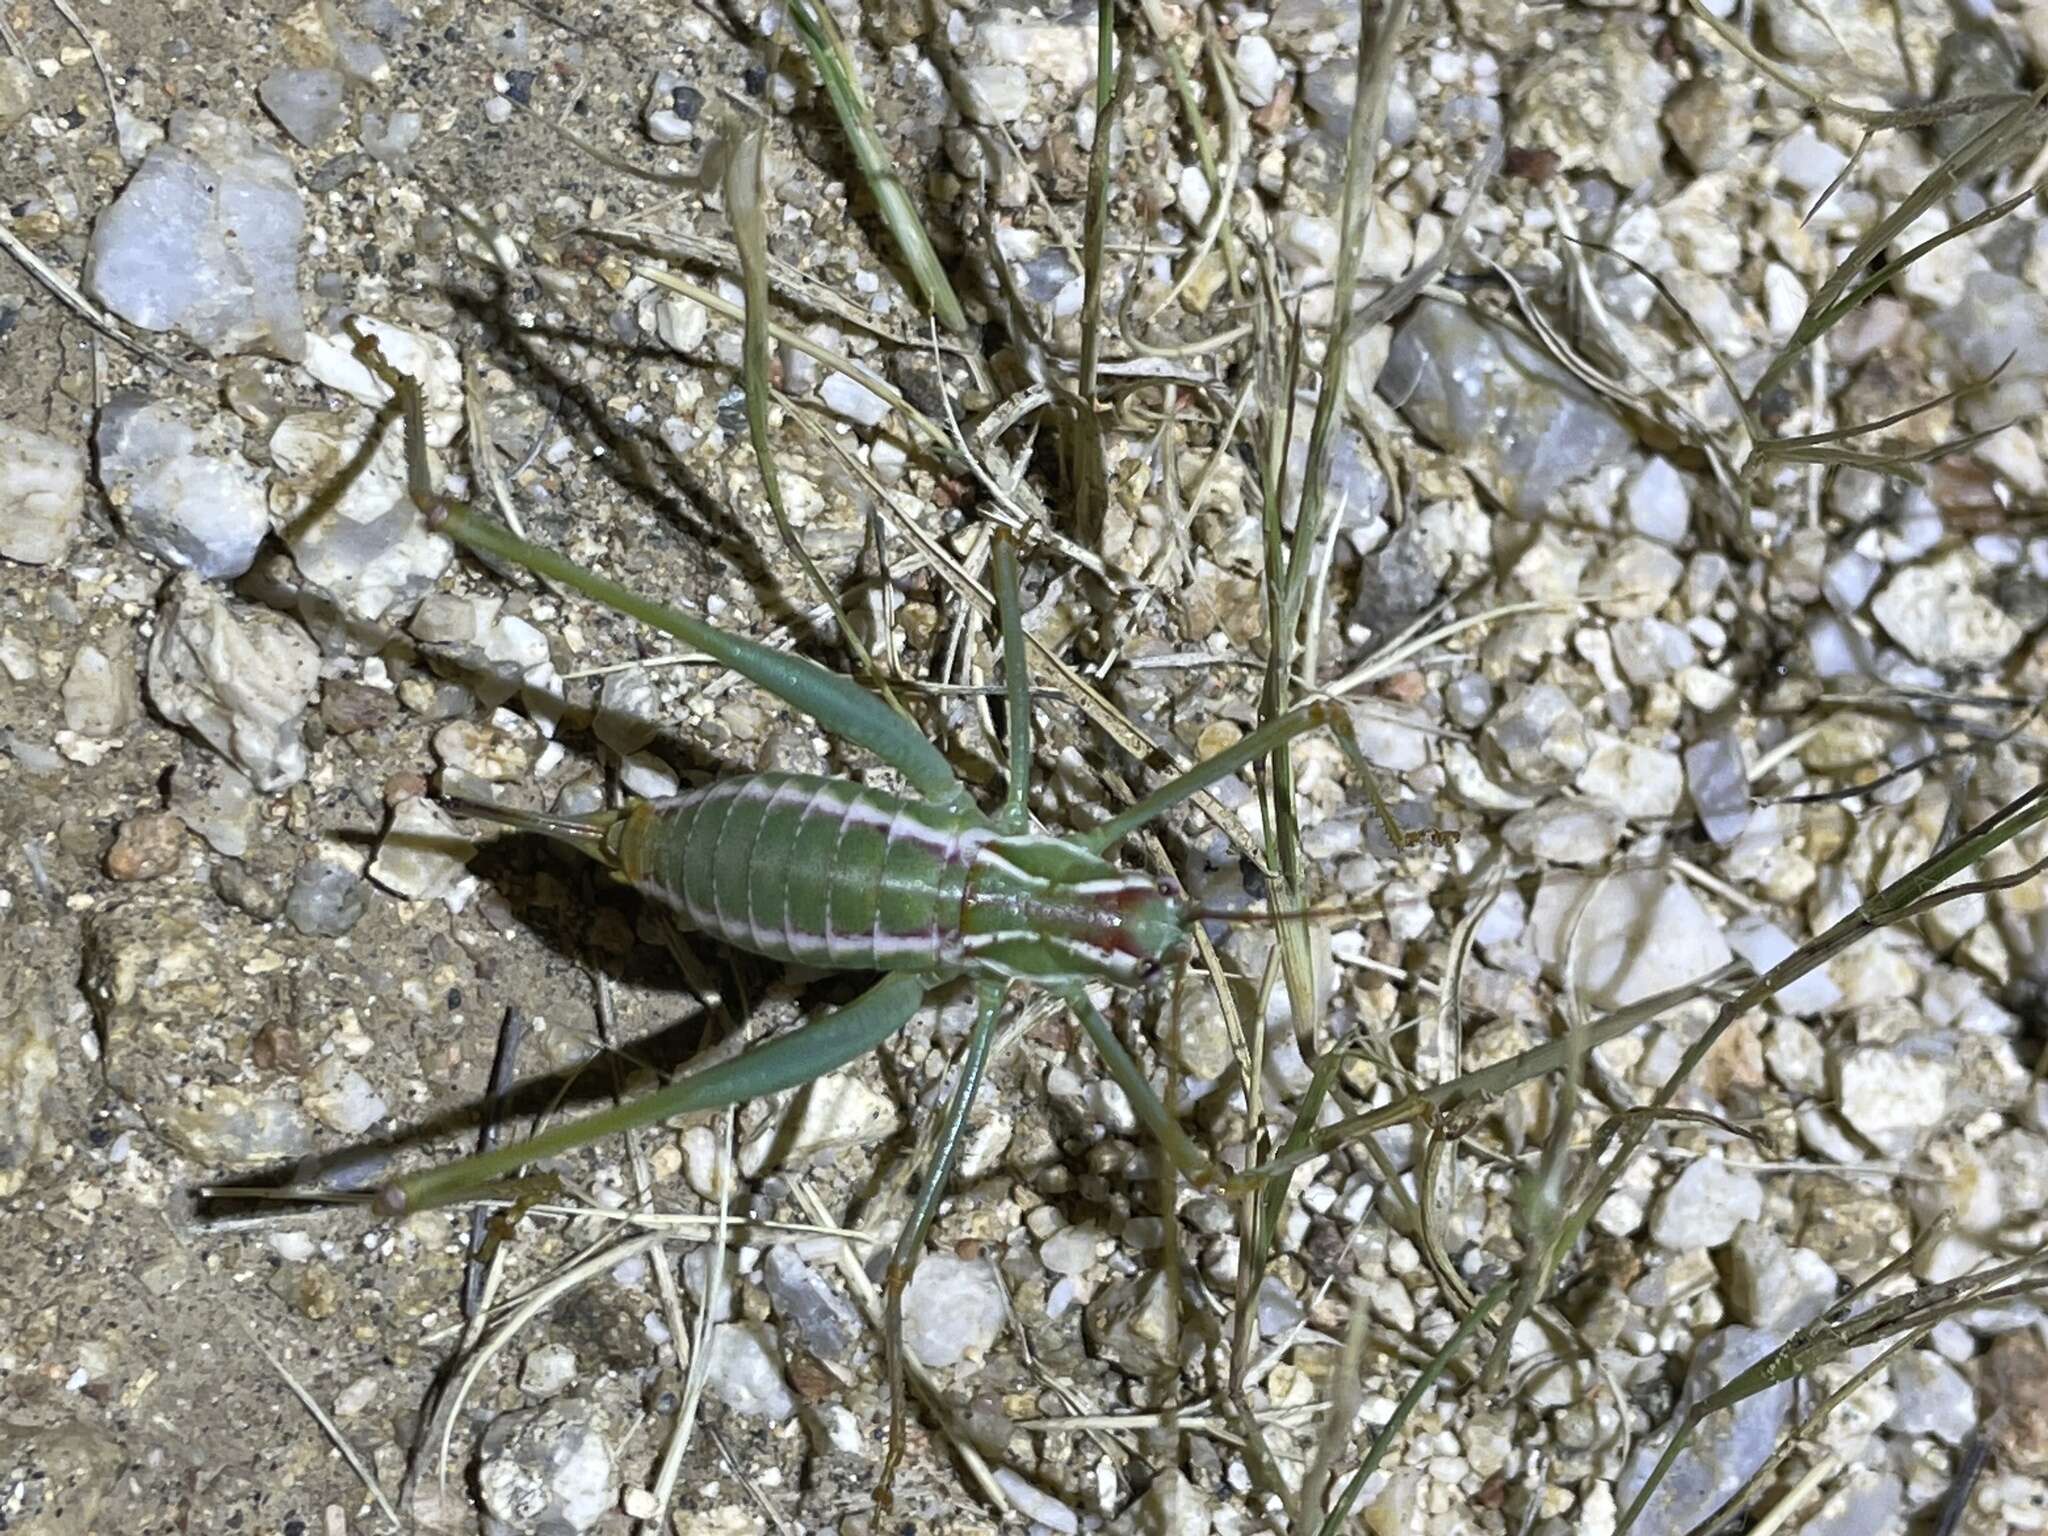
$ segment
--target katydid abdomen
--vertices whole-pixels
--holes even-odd
[[[1187,937],[1187,908],[1171,890],[1063,839],[1036,834],[1004,835],[977,811],[952,809],[831,777],[770,773],[722,779],[690,793],[589,817],[558,818],[477,806],[479,813],[571,841],[706,935],[767,958],[825,968],[1067,982],[1097,977],[1126,985],[1141,980]]]
[[[773,772],[720,780],[690,794],[634,806],[621,817],[606,840],[620,873],[636,888],[680,914],[694,927],[733,946],[773,959],[837,969],[933,971],[961,966],[964,907],[975,853],[994,835],[981,822],[841,779]]]

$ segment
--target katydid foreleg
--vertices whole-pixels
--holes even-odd
[[[877,1502],[887,1509],[893,1480],[905,1449],[903,1361],[902,1356],[903,1298],[926,1237],[959,1160],[969,1111],[985,1074],[992,1040],[1007,988],[999,982],[984,981],[977,985],[977,1015],[958,1066],[958,1075],[923,1182],[891,1256],[885,1281],[883,1339],[890,1398],[890,1440],[877,1487]]]

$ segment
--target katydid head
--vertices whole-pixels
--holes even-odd
[[[1184,955],[1190,937],[1191,909],[1176,885],[1164,880],[1147,882],[1143,877],[1136,877],[1132,891],[1122,904],[1122,932],[1133,953],[1145,958],[1139,979],[1149,981],[1157,977],[1168,963]]]
[[[1129,987],[1152,980],[1187,942],[1190,918],[1187,904],[1174,885],[1118,866],[1061,839],[1029,835],[995,838],[979,850],[964,915],[963,951],[972,965],[1005,977],[1052,983],[1098,978]]]

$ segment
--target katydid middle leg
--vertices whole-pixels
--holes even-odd
[[[928,1231],[957,1167],[969,1111],[985,1074],[991,1043],[1007,989],[1000,981],[981,981],[977,987],[977,1017],[959,1061],[959,1075],[920,1188],[890,1258],[884,1288],[883,1346],[890,1403],[889,1440],[876,1491],[877,1505],[886,1510],[890,1506],[894,1479],[905,1454],[905,1394],[903,1360],[903,1303],[911,1273],[921,1255]],[[1029,675],[1022,627],[1019,572],[1014,544],[1005,532],[996,533],[992,550],[1006,692],[1008,768],[1005,802],[995,821],[1002,832],[1014,834],[1029,830],[1029,777],[1032,758]]]
[[[1001,830],[1012,835],[1029,830],[1029,777],[1032,760],[1032,743],[1028,657],[1022,624],[1019,572],[1014,543],[1006,532],[995,534],[993,558],[1005,685],[1009,748],[1005,804],[996,819]]]

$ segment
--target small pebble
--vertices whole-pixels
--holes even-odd
[[[659,799],[675,795],[680,791],[680,778],[665,760],[653,752],[642,751],[623,758],[620,769],[620,783],[627,793],[642,799]]]
[[[1752,809],[1747,772],[1740,745],[1732,735],[1710,736],[1686,748],[1682,755],[1688,795],[1709,839],[1724,846],[1734,842],[1748,825]]]
[[[1022,68],[1011,64],[976,65],[959,71],[957,76],[962,97],[961,110],[970,121],[989,126],[1011,123],[1023,117],[1031,102],[1029,77]]]
[[[904,1297],[904,1345],[926,1366],[935,1369],[956,1364],[973,1352],[986,1352],[1004,1327],[1005,1311],[1001,1292],[985,1260],[964,1260],[950,1254],[936,1253],[923,1257],[913,1274]]]
[[[4,133],[32,111],[36,104],[39,81],[36,73],[25,60],[10,54],[0,60],[0,133]]]
[[[2006,1332],[1990,1348],[1983,1375],[1987,1401],[1997,1406],[1989,1425],[1994,1446],[2019,1471],[2032,1478],[2048,1477],[2048,1347],[2032,1331]]]
[[[174,568],[188,568],[211,580],[227,580],[247,572],[270,525],[263,488],[254,470],[240,459],[202,451],[200,433],[167,407],[133,394],[117,396],[102,413],[95,440],[100,478],[129,536],[144,551]]]
[[[1943,1123],[1947,1113],[1952,1067],[1943,1059],[1877,1046],[1859,1046],[1845,1051],[1834,1065],[1841,1117],[1858,1133],[1887,1153],[1902,1154],[1914,1148],[1921,1136]]]
[[[1502,829],[1503,840],[1517,852],[1544,863],[1584,867],[1605,861],[1618,847],[1627,827],[1619,813],[1600,804],[1558,797],[1511,816]]]
[[[1590,877],[1556,870],[1544,878],[1531,913],[1530,942],[1538,956],[1553,973],[1565,963],[1568,948],[1577,967],[1577,983],[1589,1002],[1601,1007],[1623,1007],[1656,993],[1694,982],[1726,965],[1732,957],[1719,924],[1686,884],[1660,871],[1642,869]]]
[[[1423,436],[1450,452],[1514,515],[1534,519],[1544,516],[1567,487],[1628,454],[1633,437],[1606,406],[1590,397],[1546,355],[1460,306],[1425,300],[1412,306],[1396,331],[1377,387]],[[1309,247],[1294,233],[1295,255],[1325,254],[1334,261],[1336,233],[1333,225]],[[1293,224],[1282,221],[1279,241],[1286,252]]]
[[[1836,1300],[1840,1280],[1826,1260],[1808,1248],[1790,1246],[1770,1228],[1756,1221],[1747,1221],[1737,1231],[1729,1258],[1732,1297],[1738,1311],[1752,1326],[1790,1333],[1816,1320]]]
[[[1774,1448],[1793,1403],[1793,1384],[1786,1380],[1767,1387],[1702,1420],[1687,1447],[1678,1454],[1633,1527],[1631,1536],[1679,1536],[1693,1527],[1703,1510],[1712,1510],[1747,1481]],[[1711,1335],[1694,1350],[1683,1390],[1658,1434],[1638,1443],[1614,1489],[1616,1501],[1625,1508],[1641,1489],[1690,1405],[1725,1385],[1784,1342],[1782,1334],[1733,1326]]]
[[[1684,772],[1679,758],[1674,754],[1632,741],[1608,739],[1598,743],[1576,780],[1576,787],[1590,800],[1605,803],[1628,818],[1658,822],[1675,814],[1684,791]]]
[[[283,789],[305,777],[307,763],[301,725],[317,684],[319,652],[301,628],[273,612],[231,604],[197,574],[186,572],[173,581],[148,655],[148,694],[160,713],[173,724],[187,726],[241,770],[265,793]]]
[[[1067,1226],[1054,1234],[1040,1246],[1040,1258],[1049,1272],[1058,1275],[1083,1275],[1094,1265],[1099,1247],[1104,1239],[1098,1230],[1085,1226]]]
[[[1456,677],[1445,689],[1446,710],[1455,725],[1467,730],[1474,729],[1485,721],[1493,708],[1494,694],[1491,682],[1479,672],[1469,672]]]
[[[1807,194],[1818,194],[1834,183],[1849,160],[1845,152],[1822,139],[1812,126],[1803,126],[1783,140],[1775,151],[1774,162],[1778,174],[1792,187]]]
[[[1488,721],[1482,734],[1497,750],[1511,773],[1523,783],[1537,785],[1561,782],[1584,769],[1592,748],[1584,716],[1561,689],[1549,684],[1532,684],[1511,697]]]
[[[1664,126],[1680,154],[1698,171],[1706,174],[1724,168],[1746,144],[1755,130],[1755,83],[1745,80],[1732,81],[1710,76],[1699,76],[1677,88],[1664,111]]]
[[[1338,259],[1341,241],[1334,221],[1324,216],[1303,211],[1293,211],[1282,215],[1277,222],[1277,248],[1290,265],[1300,272],[1326,272],[1332,269]]]
[[[364,447],[375,420],[368,408],[289,413],[270,435],[270,453],[276,474],[271,493],[291,514],[280,531],[301,577],[315,593],[301,596],[297,606],[337,650],[357,648],[364,633],[378,633],[413,612],[454,558],[450,542],[430,529],[406,495],[407,468],[402,433],[386,432],[367,454]],[[449,430],[451,392],[459,398],[459,364],[433,339],[389,325],[373,331],[384,354],[419,380],[426,398],[428,444]],[[316,333],[309,341],[306,369],[329,387],[358,398],[378,399],[382,387],[349,355],[337,357],[334,339]]]
[[[545,1344],[530,1350],[523,1360],[519,1380],[520,1389],[532,1397],[548,1397],[560,1392],[576,1380],[579,1365],[574,1350],[564,1344]]]
[[[607,675],[601,689],[593,729],[601,742],[626,759],[648,748],[658,734],[663,716],[660,698],[651,675],[644,668],[632,667]]]
[[[379,1388],[378,1377],[366,1375],[349,1384],[335,1397],[334,1412],[338,1417],[347,1418],[361,1414],[375,1401]]]
[[[295,870],[291,890],[284,904],[284,915],[295,931],[310,937],[337,938],[348,934],[364,915],[368,904],[367,889],[359,871],[317,856],[300,863]]]
[[[852,378],[842,373],[833,372],[826,375],[819,387],[819,399],[833,413],[864,427],[877,427],[887,419],[890,407],[886,401]]]
[[[107,873],[116,880],[135,881],[159,878],[175,871],[181,863],[185,840],[185,824],[176,816],[166,812],[136,817],[123,824],[106,859]]]
[[[1855,1466],[1832,1488],[1799,1528],[1798,1536],[1866,1536],[1901,1529],[1903,1489],[1899,1476],[1889,1470]]]
[[[322,1061],[310,1081],[304,1100],[306,1110],[331,1130],[348,1137],[361,1136],[377,1125],[387,1114],[387,1104],[362,1074],[349,1066],[339,1056],[329,1056]]]
[[[436,900],[453,895],[470,878],[465,863],[477,846],[441,807],[422,796],[413,796],[395,805],[389,826],[368,869],[369,877],[392,893],[410,900]]]
[[[1674,466],[1661,456],[1654,456],[1627,486],[1626,505],[1630,526],[1645,537],[1673,546],[1681,544],[1689,532],[1690,500],[1686,484]]]
[[[1731,949],[1760,976],[1792,955],[1797,947],[1792,938],[1774,923],[1759,915],[1742,915],[1730,921],[1725,931]],[[1832,1011],[1842,1000],[1841,990],[1824,967],[1815,969],[1775,991],[1770,1005],[1797,1016],[1812,1017]]]
[[[211,877],[212,888],[223,901],[261,922],[274,921],[283,913],[285,902],[275,889],[237,860],[229,859],[215,863]]]
[[[1287,1333],[1302,1323],[1307,1315],[1301,1300],[1276,1277],[1268,1276],[1260,1284],[1256,1299],[1258,1328],[1262,1337],[1275,1338]]]
[[[763,1261],[763,1282],[780,1323],[813,1355],[824,1361],[846,1358],[863,1332],[859,1316],[822,1275],[803,1262],[791,1245],[779,1244],[768,1249]]]
[[[91,644],[81,645],[61,686],[65,727],[80,736],[102,741],[117,738],[142,716],[137,670],[125,644],[112,656]]]
[[[1040,1528],[1064,1536],[1074,1536],[1081,1529],[1079,1518],[1072,1509],[1046,1493],[1035,1484],[1007,1468],[999,1468],[995,1475],[998,1485],[1021,1517],[1029,1521],[1034,1529]]]
[[[1890,1425],[1906,1434],[1928,1434],[1956,1448],[1965,1444],[1978,1425],[1976,1391],[1956,1367],[1931,1350],[1913,1349],[1895,1357],[1888,1376],[1896,1401]]]
[[[1255,108],[1266,106],[1275,99],[1282,76],[1282,67],[1273,47],[1262,33],[1252,32],[1238,39],[1234,53],[1240,96],[1248,106]]]
[[[450,770],[487,783],[523,782],[530,777],[543,744],[538,730],[527,719],[501,708],[488,723],[462,719],[444,724],[433,736],[434,755]]]
[[[265,803],[244,773],[211,755],[193,751],[172,771],[168,807],[217,852],[235,860],[245,855],[260,833]]]
[[[10,630],[0,630],[0,672],[14,683],[35,682],[41,674],[34,651],[19,635]]]
[[[773,1331],[764,1325],[740,1322],[725,1322],[714,1327],[709,1345],[711,1357],[707,1372],[710,1394],[738,1413],[779,1423],[788,1420],[796,1412],[796,1401],[785,1380],[779,1344]]]
[[[339,71],[327,68],[275,69],[258,86],[258,94],[263,106],[295,142],[306,148],[318,148],[341,129],[346,120],[346,82]]]
[[[643,112],[643,125],[650,139],[658,145],[675,145],[691,141],[696,135],[695,121],[704,100],[702,93],[677,72],[664,69],[655,74],[650,84]]]
[[[322,684],[320,711],[322,722],[333,733],[344,736],[377,729],[390,723],[399,713],[399,703],[393,693],[348,679],[330,679]]]
[[[50,994],[32,984],[0,1006],[0,1200],[17,1195],[47,1159],[58,1151],[60,1142],[58,1110],[60,1071],[59,1019]]]
[[[1945,669],[1981,669],[2001,664],[2017,645],[2023,632],[2018,622],[1975,588],[1969,556],[1956,555],[1933,565],[1915,565],[1898,572],[1871,601],[1871,612],[1889,636],[1916,660],[1928,666]]]
[[[700,1198],[713,1203],[730,1196],[733,1186],[733,1170],[725,1157],[720,1137],[707,1126],[689,1126],[682,1134],[680,1145],[685,1181]]]
[[[118,197],[94,221],[83,286],[101,304],[145,331],[179,331],[213,354],[261,350],[296,361],[306,346],[297,267],[306,216],[291,163],[243,125],[201,108],[172,111],[167,140],[151,149]]]
[[[709,312],[701,302],[681,295],[667,295],[654,303],[654,330],[665,345],[678,354],[687,356],[695,354],[703,344],[709,331]]]
[[[873,1089],[855,1073],[841,1071],[816,1080],[792,1107],[793,1113],[769,1121],[739,1148],[739,1168],[751,1177],[771,1166],[787,1166],[830,1149],[877,1142],[893,1134],[902,1122],[896,1099]]]
[[[576,1536],[595,1527],[618,1504],[621,1482],[598,1408],[575,1398],[557,1398],[539,1407],[500,1414],[485,1431],[480,1451],[475,1483],[484,1507],[502,1536]]]
[[[389,163],[401,160],[416,146],[422,136],[425,124],[423,115],[418,111],[400,110],[386,115],[376,111],[365,111],[362,116],[359,138],[365,152],[376,160]]]

